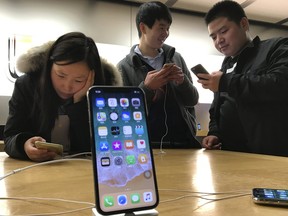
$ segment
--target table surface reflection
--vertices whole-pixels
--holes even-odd
[[[288,208],[255,205],[252,201],[250,193],[252,188],[257,187],[280,188],[288,188],[287,181],[288,177],[287,164],[287,157],[281,157],[223,151],[218,151],[167,149],[164,154],[155,148],[154,154],[160,198],[160,205],[156,208],[160,215],[190,215],[197,216],[205,215],[221,216],[267,215],[287,216]],[[94,191],[92,169],[92,164],[90,160],[83,160],[79,161],[66,161],[58,163],[39,166],[14,174],[0,181],[0,197],[26,197],[55,198],[85,202],[94,203]],[[91,208],[87,203],[80,204],[63,202],[59,200],[39,200],[29,201],[4,199],[0,201],[0,215],[14,215],[37,214],[62,212],[82,208],[89,209],[62,215],[91,215]],[[1,177],[13,170],[27,166],[35,163],[28,161],[13,160],[4,153],[0,152],[0,159],[1,163],[0,170]],[[211,193],[220,193],[215,195]]]

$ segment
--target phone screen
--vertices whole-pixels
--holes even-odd
[[[158,195],[154,164],[152,150],[150,146],[148,131],[146,120],[147,115],[146,110],[145,96],[143,91],[137,87],[106,87],[94,86],[89,89],[88,96],[89,111],[92,140],[92,149],[96,197],[96,203],[97,211],[103,214],[120,213],[150,209],[156,207],[158,203]]]
[[[280,189],[259,188],[254,188],[253,191],[252,190],[254,200],[258,203],[269,204],[288,204],[288,190]]]

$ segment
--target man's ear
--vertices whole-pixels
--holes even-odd
[[[146,28],[147,26],[142,22],[140,22],[139,26],[140,32],[141,30],[141,35],[146,34]]]
[[[243,17],[240,22],[240,23],[241,29],[242,27],[245,31],[249,31],[249,21],[247,17]]]

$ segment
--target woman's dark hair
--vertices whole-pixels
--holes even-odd
[[[83,61],[87,63],[91,71],[94,71],[95,75],[94,85],[105,85],[105,79],[98,50],[94,41],[90,37],[86,37],[83,33],[77,32],[70,32],[60,37],[54,42],[49,51],[47,57],[45,66],[42,71],[40,79],[40,83],[39,87],[38,98],[40,111],[39,115],[40,117],[40,132],[42,132],[52,128],[58,115],[58,110],[63,101],[57,94],[52,84],[51,76],[51,72],[53,63],[58,64],[63,62],[67,65]]]
[[[162,19],[166,21],[170,24],[172,23],[172,17],[169,8],[164,4],[158,1],[150,1],[152,2],[143,3],[139,8],[138,12],[136,16],[136,24],[139,38],[141,37],[140,24],[142,22],[148,26],[151,29],[154,24],[156,20],[160,20]]]
[[[236,24],[240,24],[240,22],[243,17],[247,17],[245,13],[245,12],[241,6],[241,5],[234,1],[228,0],[224,0],[215,4],[208,12],[205,17],[205,21],[206,25],[207,25],[216,19],[220,17],[224,17],[229,18],[227,19],[236,23]]]

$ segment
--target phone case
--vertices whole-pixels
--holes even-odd
[[[97,211],[103,215],[109,215],[151,209],[156,207],[159,202],[153,155],[149,140],[148,127],[146,121],[146,107],[144,91],[137,87],[114,87],[94,86],[88,90],[88,101],[90,125],[94,177],[96,204]]]
[[[44,142],[40,141],[36,141],[35,144],[36,148],[42,149],[46,149],[50,151],[52,151],[60,155],[64,154],[63,153],[63,146],[59,144]]]
[[[202,73],[209,74],[207,70],[200,64],[199,64],[195,65],[195,66],[191,68],[191,71],[197,76],[198,73]]]
[[[176,64],[174,63],[167,63],[163,65],[163,68],[168,68],[173,66],[174,65]]]

